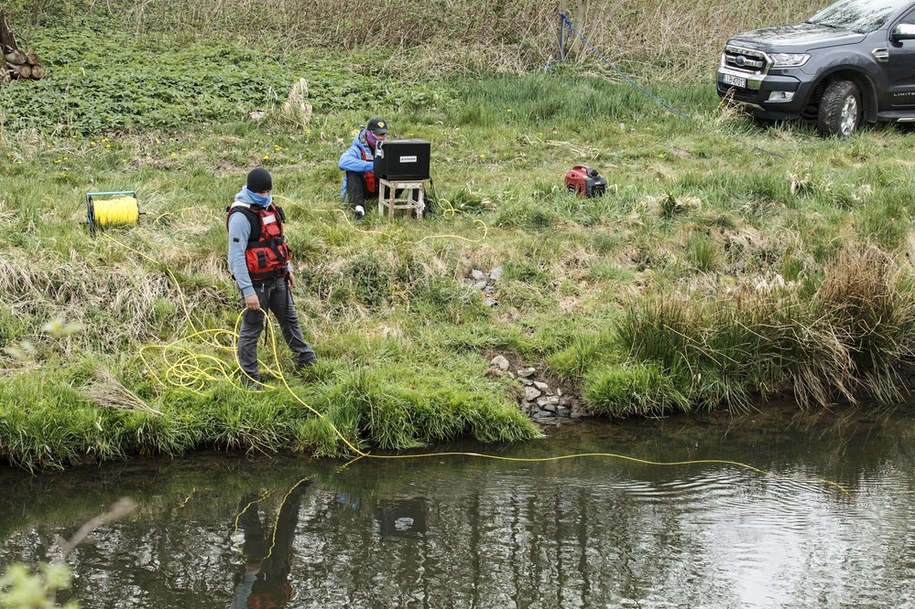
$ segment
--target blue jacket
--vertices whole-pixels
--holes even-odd
[[[338,162],[339,169],[346,171],[350,171],[360,173],[365,173],[373,170],[374,166],[373,160],[374,156],[373,152],[366,139],[366,129],[363,127],[355,137],[351,145],[341,156]],[[346,175],[344,174],[341,190],[341,194],[346,195]]]

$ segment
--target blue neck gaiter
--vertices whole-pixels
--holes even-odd
[[[272,194],[262,195],[255,193],[251,191],[245,186],[245,191],[254,203],[262,207],[266,207],[272,203]]]

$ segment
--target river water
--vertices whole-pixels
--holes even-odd
[[[452,445],[438,449],[479,451],[522,460],[583,452],[609,453],[657,462],[712,460],[708,463],[655,465],[605,455],[539,462],[448,456],[398,460],[312,461],[291,458],[206,453],[176,460],[138,461],[36,476],[0,469],[0,571],[13,562],[33,563],[54,557],[59,542],[125,495],[139,503],[133,515],[98,529],[67,558],[75,577],[72,588],[57,600],[74,599],[87,608],[269,608],[760,608],[915,608],[915,409],[879,414],[835,413],[815,419],[785,414],[608,423],[592,422],[546,428],[548,439],[515,446]]]

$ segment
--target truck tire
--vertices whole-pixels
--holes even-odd
[[[853,82],[846,80],[835,80],[827,86],[819,103],[817,119],[817,130],[822,137],[836,137],[845,138],[857,131],[862,118],[861,97],[858,87]]]

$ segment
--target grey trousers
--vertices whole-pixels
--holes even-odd
[[[298,323],[298,318],[291,292],[284,277],[280,277],[273,280],[255,283],[254,287],[260,303],[261,311],[254,311],[246,309],[242,316],[242,321],[237,344],[237,356],[244,378],[261,381],[258,364],[257,344],[265,325],[267,312],[272,313],[280,327],[284,339],[295,357],[297,366],[309,366],[317,359],[313,349],[304,339]]]

